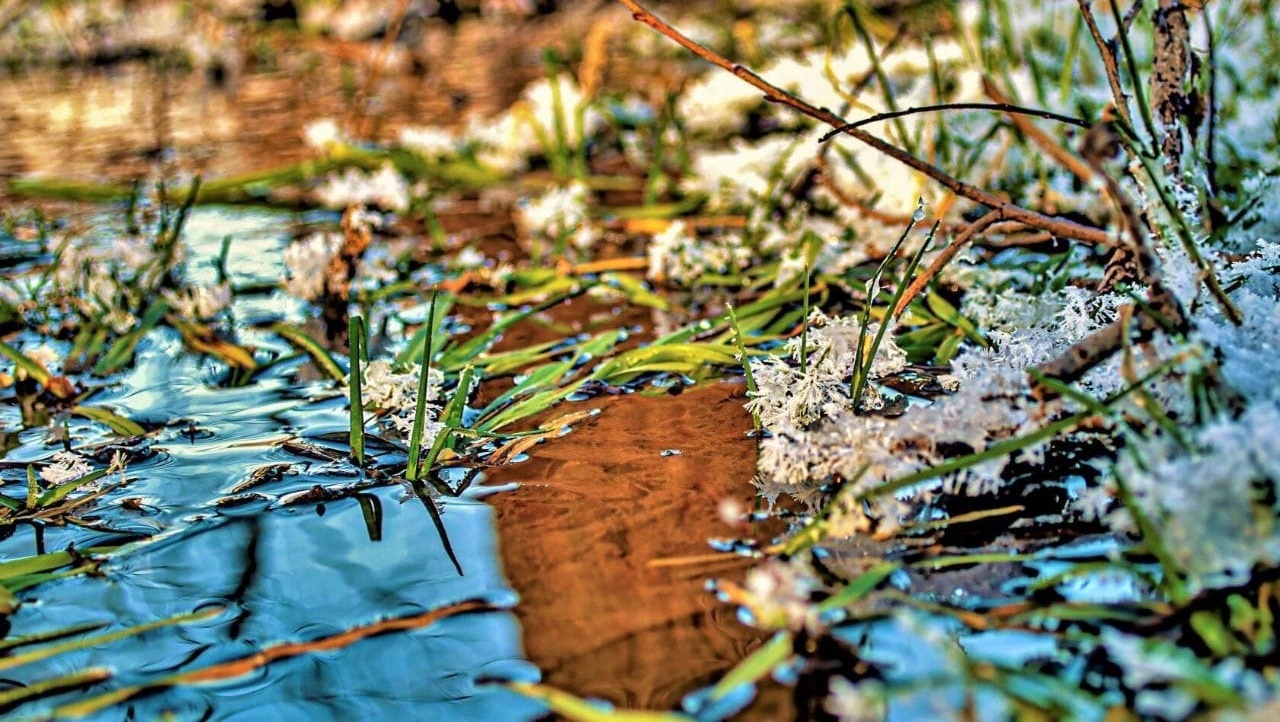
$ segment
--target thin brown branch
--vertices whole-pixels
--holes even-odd
[[[896,318],[910,303],[963,248],[968,245],[976,234],[1000,221],[1005,220],[1002,209],[995,209],[987,213],[966,227],[933,261],[930,266],[912,280],[892,312]]]
[[[1081,12],[1093,40],[1103,60],[1104,68],[1117,113],[1126,126],[1133,127],[1128,105],[1128,100],[1121,84],[1114,46],[1107,42],[1102,35],[1091,7],[1091,0],[1078,0]]]
[[[1056,357],[1040,365],[1037,370],[1046,377],[1069,383],[1076,381],[1091,369],[1108,358],[1124,345],[1127,326],[1123,319],[1132,314],[1132,307],[1122,307],[1121,317],[1071,346]],[[1148,336],[1158,328],[1158,324],[1146,314],[1139,314],[1136,319],[1140,334]],[[1042,399],[1054,396],[1047,388],[1036,385],[1036,393]]]
[[[1159,140],[1165,160],[1164,169],[1173,183],[1182,185],[1180,170],[1184,147],[1183,129],[1188,133],[1188,140],[1193,141],[1203,119],[1196,92],[1187,88],[1196,73],[1190,50],[1190,29],[1186,15],[1187,7],[1178,0],[1160,0],[1153,17],[1153,35],[1154,55],[1150,79],[1151,89],[1151,101],[1164,137]]]
[[[860,128],[867,125],[916,114],[933,112],[967,110],[986,110],[1002,112],[1014,116],[1034,116],[1084,128],[1090,127],[1091,123],[1085,120],[1048,111],[1020,106],[1007,102],[956,102],[913,107],[895,111],[881,113],[835,128],[819,138],[820,143],[826,142],[832,138],[849,130]]]
[[[1037,231],[1016,235],[1007,235],[1002,238],[989,238],[984,240],[981,245],[985,248],[999,249],[1039,245],[1050,241],[1054,238],[1049,232]]]
[[[1011,113],[1009,117],[1019,131],[1084,183],[1087,185],[1093,181],[1093,172],[1084,162],[1029,121],[1026,117]],[[984,92],[998,104],[1005,104],[1009,100],[988,77],[983,77]]]
[[[1000,211],[1005,219],[1016,220],[1059,236],[1097,245],[1110,245],[1112,239],[1105,230],[1081,224],[1061,218],[1047,216],[1018,206],[999,196],[953,177],[938,168],[859,128],[851,128],[843,132],[932,179],[955,194]],[[761,91],[768,101],[784,105],[834,128],[848,125],[848,121],[825,108],[816,107],[770,83],[749,69],[731,61],[686,36],[634,0],[617,0],[633,13],[634,19],[668,37],[699,57],[727,71]]]

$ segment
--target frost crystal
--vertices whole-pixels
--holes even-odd
[[[232,298],[229,284],[224,283],[219,285],[201,285],[179,290],[163,289],[161,293],[171,308],[179,315],[189,320],[202,321],[213,318],[230,305]]]
[[[1219,419],[1201,429],[1190,452],[1179,447],[1174,441],[1162,438],[1135,440],[1116,471],[1128,485],[1145,513],[1160,525],[1163,541],[1196,583],[1203,586],[1220,586],[1242,582],[1255,564],[1280,564],[1280,535],[1273,500],[1280,491],[1280,458],[1275,453],[1275,441],[1280,433],[1280,409],[1272,402],[1255,403],[1238,419]],[[1117,509],[1107,518],[1117,530],[1132,530],[1132,522],[1126,509]]]
[[[458,141],[452,133],[444,129],[426,126],[428,127],[405,127],[400,130],[398,138],[401,145],[429,160],[438,161],[451,157],[457,153]]]
[[[880,692],[880,686],[877,682],[864,681],[856,684],[842,677],[833,677],[830,684],[830,693],[825,702],[825,710],[834,716],[841,722],[882,722],[886,715],[885,703]]]
[[[410,191],[407,181],[392,165],[386,164],[373,173],[366,173],[354,168],[347,168],[340,174],[331,174],[315,192],[317,199],[324,205],[331,208],[345,208],[352,205],[363,205],[374,206],[391,211],[404,211],[410,206]]]
[[[342,141],[343,137],[336,122],[332,119],[326,118],[309,123],[304,129],[304,137],[307,144],[315,149],[324,150],[332,143]]]
[[[415,416],[416,399],[420,382],[420,370],[416,367],[402,373],[393,372],[389,362],[382,360],[373,360],[363,369],[361,389],[362,400],[366,408],[378,412],[381,416],[385,427],[406,439],[410,434]],[[436,420],[437,406],[431,402],[439,400],[444,377],[438,369],[431,368],[426,395],[424,427],[424,443],[429,445],[442,427]]]
[[[541,255],[552,249],[560,249],[570,242],[580,250],[585,250],[595,243],[599,236],[599,232],[595,224],[591,222],[588,212],[589,189],[582,182],[575,182],[563,187],[555,188],[536,198],[523,200],[517,212],[518,221],[534,243],[534,251]]]
[[[41,479],[50,485],[56,485],[68,482],[84,476],[93,470],[88,461],[78,455],[71,452],[62,451],[54,454],[50,463],[41,469],[39,473]]]
[[[746,577],[745,590],[750,598],[750,604],[760,625],[771,628],[816,629],[818,622],[816,609],[809,598],[816,589],[816,580],[795,561],[783,562],[772,560],[751,570]]]
[[[754,256],[748,247],[743,246],[740,238],[731,234],[702,240],[689,230],[683,221],[675,221],[666,229],[653,237],[647,249],[648,265],[647,277],[655,281],[667,280],[680,285],[689,286],[705,273],[728,273],[747,267]]]
[[[288,273],[287,278],[283,280],[286,290],[290,293],[305,300],[315,300],[320,298],[324,292],[328,266],[341,247],[343,240],[338,233],[316,233],[285,247],[284,258]]]

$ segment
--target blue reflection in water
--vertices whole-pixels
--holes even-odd
[[[224,683],[162,688],[100,712],[96,718],[260,720],[430,719],[435,720],[534,719],[543,707],[488,683],[489,678],[537,679],[539,672],[523,659],[518,625],[509,609],[517,601],[499,566],[492,509],[474,498],[439,500],[440,519],[462,574],[450,557],[432,516],[419,498],[397,485],[367,489],[363,503],[381,513],[369,524],[356,497],[286,507],[275,502],[283,495],[318,485],[346,484],[360,479],[333,476],[335,466],[282,451],[280,441],[295,433],[304,437],[345,428],[341,403],[308,403],[316,389],[303,390],[283,365],[244,389],[212,388],[217,364],[187,354],[176,337],[161,329],[141,345],[136,366],[91,400],[146,423],[167,427],[153,434],[152,455],[129,465],[129,485],[103,500],[93,515],[110,529],[41,529],[40,539],[47,550],[122,541],[121,531],[155,536],[111,557],[99,576],[81,575],[42,584],[18,593],[23,605],[8,619],[12,635],[27,635],[93,621],[118,630],[201,609],[222,608],[222,613],[200,622],[169,627],[0,672],[11,687],[93,667],[111,668],[111,681],[20,708],[24,716],[104,692],[251,656],[274,644],[312,641],[387,619],[417,615],[467,600],[485,600],[494,610],[445,618],[422,628],[370,637],[339,649],[293,656]],[[270,282],[284,271],[260,259],[279,259],[289,216],[277,213],[197,209],[186,233],[190,269],[201,275],[227,233],[234,235],[230,265],[234,282]],[[288,472],[253,490],[263,498],[237,507],[215,504],[259,466],[289,463]],[[43,459],[55,450],[42,432],[26,433],[5,460]],[[24,527],[0,543],[0,559],[35,554],[32,529]],[[6,492],[15,497],[20,481],[10,472]],[[141,509],[121,505],[123,496],[144,500]],[[251,308],[262,299],[239,302]]]

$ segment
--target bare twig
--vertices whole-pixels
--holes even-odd
[[[1122,52],[1140,116],[1153,144],[1157,142],[1157,133],[1150,106],[1147,102],[1138,72],[1136,56],[1129,38],[1129,32],[1131,24],[1141,10],[1142,0],[1135,0],[1126,18],[1120,15],[1119,0],[1111,0],[1109,4],[1118,29],[1117,33],[1119,46]]]
[[[982,102],[957,102],[914,107],[896,111],[881,113],[838,127],[820,137],[819,142],[825,142],[846,131],[867,125],[914,114],[943,111],[962,110],[990,110],[1002,112],[1012,115],[1028,115],[1086,128],[1092,126],[1089,121],[1048,111],[1020,106],[1007,102],[986,103]]]
[[[893,310],[893,316],[898,316],[945,266],[955,257],[962,248],[969,244],[976,234],[996,223],[1005,220],[1002,209],[995,209],[985,214],[965,228],[933,261],[928,268],[913,279]]]
[[[1126,125],[1132,127],[1132,121],[1128,106],[1128,100],[1120,81],[1114,44],[1105,40],[1102,35],[1091,7],[1090,0],[1078,0],[1080,9],[1091,36],[1103,60],[1104,68],[1117,113]]]
[[[1025,118],[1011,110],[999,106],[1007,105],[1008,99],[989,78],[983,77],[984,90],[995,103],[994,107],[1009,113],[1010,119],[1022,134],[1032,141],[1061,165],[1066,168],[1081,181],[1087,185],[1092,182],[1093,173],[1088,165]]]
[[[327,338],[336,348],[347,344],[348,322],[348,305],[351,284],[357,274],[362,255],[371,243],[372,233],[366,221],[361,219],[362,207],[350,206],[342,216],[343,242],[337,254],[332,257],[324,273],[324,291],[321,303],[322,318],[325,324]]]
[[[1125,344],[1125,333],[1129,325],[1125,320],[1134,313],[1132,304],[1119,308],[1118,319],[1073,345],[1053,359],[1040,365],[1037,370],[1046,377],[1069,383],[1076,381],[1091,369],[1120,349]],[[1149,336],[1160,326],[1147,314],[1140,314],[1135,319],[1140,334]],[[1037,387],[1038,394],[1042,399],[1052,396],[1045,387]]]
[[[1193,141],[1203,120],[1197,91],[1187,91],[1187,78],[1194,75],[1194,66],[1190,49],[1190,27],[1187,21],[1187,7],[1179,0],[1161,0],[1152,21],[1155,50],[1151,73],[1151,103],[1154,107],[1165,138],[1157,138],[1165,158],[1165,171],[1173,182],[1181,184],[1181,160],[1183,156],[1183,128],[1187,129],[1188,140]]]
[[[1016,205],[1001,197],[953,177],[936,167],[861,129],[851,128],[843,132],[888,156],[927,176],[957,195],[1002,212],[1007,220],[1015,220],[1062,237],[1097,245],[1109,245],[1113,240],[1105,230],[1084,225],[1062,218],[1048,216]],[[816,107],[770,83],[749,69],[731,61],[686,36],[634,0],[617,0],[633,13],[634,19],[665,35],[699,57],[729,72],[761,91],[767,100],[784,105],[834,128],[845,126],[849,122],[827,109]]]

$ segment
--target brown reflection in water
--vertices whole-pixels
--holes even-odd
[[[380,72],[371,72],[375,63],[384,62],[380,38],[362,42],[316,38],[295,33],[265,33],[251,36],[239,51],[247,63],[244,71],[216,84],[200,72],[162,69],[163,61],[129,61],[98,67],[0,69],[0,178],[24,175],[119,182],[148,175],[159,156],[172,151],[180,170],[205,174],[207,178],[263,170],[316,157],[316,152],[303,143],[303,128],[320,118],[355,120],[354,106],[367,79],[377,78],[360,108],[359,121],[348,124],[363,139],[391,142],[404,124],[460,127],[474,113],[484,118],[509,108],[526,83],[543,75],[542,49],[555,48],[564,54],[602,14],[592,3],[522,22],[467,18],[455,28],[432,19],[415,39],[396,45],[398,62],[383,63]]]
[[[665,398],[626,396],[586,401],[604,412],[562,438],[536,448],[529,461],[495,471],[492,483],[521,482],[517,490],[490,497],[497,512],[503,560],[508,578],[523,598],[516,612],[523,625],[527,655],[546,673],[546,681],[581,695],[600,697],[632,707],[671,708],[686,693],[717,678],[765,638],[735,620],[733,609],[716,601],[702,586],[707,575],[740,580],[747,562],[651,568],[652,560],[708,554],[707,538],[742,535],[718,519],[717,504],[727,497],[749,502],[755,459],[754,442],[745,437],[751,419],[742,409],[741,385],[713,384]],[[665,449],[680,449],[680,455],[661,456]]]

